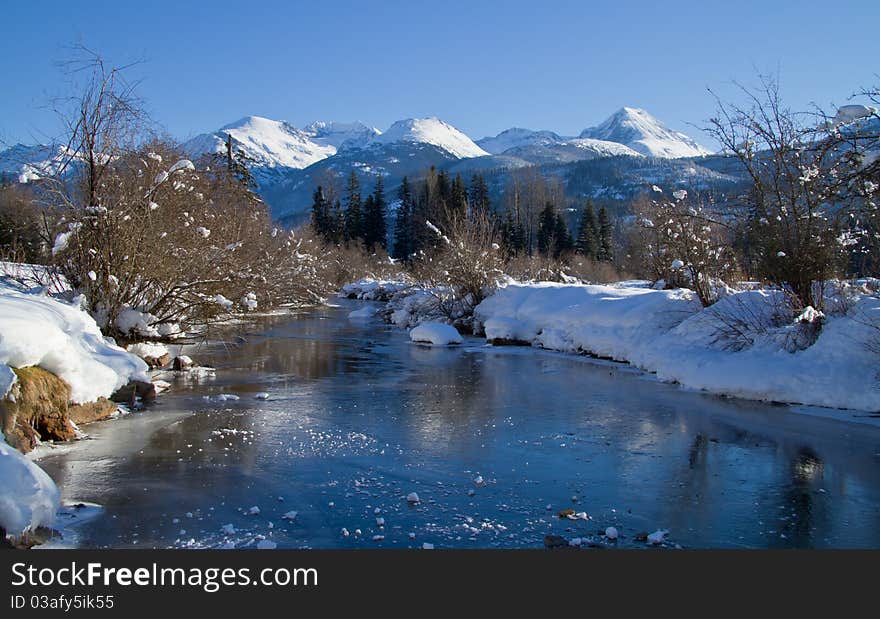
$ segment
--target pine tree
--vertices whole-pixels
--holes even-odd
[[[449,206],[449,219],[456,221],[461,221],[467,216],[468,206],[467,190],[460,174],[455,177],[452,183],[450,191]]]
[[[347,204],[345,215],[345,230],[344,239],[346,242],[362,238],[362,209],[360,188],[360,184],[354,170],[352,170],[349,180],[347,191],[348,191]]]
[[[407,261],[413,252],[413,199],[409,183],[408,178],[404,176],[398,194],[400,204],[397,211],[394,233],[393,257],[400,260]]]
[[[598,219],[598,233],[599,243],[597,253],[597,260],[609,262],[613,260],[613,228],[606,208],[602,206],[599,212]]]
[[[549,255],[553,249],[555,236],[557,231],[557,214],[554,206],[549,200],[539,215],[539,219],[537,235],[537,248],[539,253],[543,255]]]
[[[331,229],[331,240],[335,243],[340,243],[344,241],[345,231],[345,214],[340,200],[337,198],[334,204],[332,212],[330,225]]]
[[[331,217],[329,209],[329,204],[322,189],[319,185],[313,195],[313,202],[311,214],[311,224],[314,231],[319,236],[325,241],[331,241],[333,235]]]
[[[377,178],[374,193],[369,196],[365,204],[364,211],[363,236],[365,245],[369,251],[373,251],[377,247],[387,248],[387,233],[386,214],[387,206],[384,194],[383,178],[380,174]]]
[[[472,178],[469,193],[469,202],[472,211],[476,213],[483,213],[488,214],[491,210],[491,205],[488,188],[484,176],[480,174],[474,174]]]
[[[573,245],[572,239],[566,223],[562,215],[557,213],[556,218],[556,223],[553,235],[552,250],[554,257],[558,258],[563,254],[571,250]]]
[[[596,259],[598,251],[598,236],[597,225],[592,203],[591,201],[587,201],[584,207],[578,230],[575,246],[576,252],[590,259]]]

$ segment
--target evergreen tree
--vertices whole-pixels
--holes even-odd
[[[468,200],[466,187],[459,173],[455,178],[452,183],[450,190],[449,207],[449,219],[461,221],[467,216],[468,208]]]
[[[384,194],[383,179],[381,175],[377,177],[374,193],[369,196],[364,208],[363,233],[364,242],[368,250],[373,251],[377,247],[387,248],[387,231],[386,216],[387,206]]]
[[[257,184],[249,168],[255,161],[243,151],[234,147],[232,135],[228,135],[224,146],[224,151],[213,154],[214,166],[219,167],[223,165],[230,179],[242,185],[250,191],[255,192],[257,188]]]
[[[322,187],[319,185],[313,195],[313,203],[311,213],[311,225],[316,234],[326,241],[331,241],[333,234],[330,210],[328,201],[325,196]]]
[[[584,207],[578,231],[575,248],[578,253],[590,259],[596,259],[599,246],[597,224],[591,200],[587,201]]]
[[[362,230],[363,224],[360,184],[354,170],[352,170],[349,180],[347,191],[347,205],[345,215],[345,228],[344,239],[346,242],[362,238]]]
[[[472,212],[480,213],[489,213],[491,210],[491,205],[488,188],[484,176],[480,174],[474,174],[472,178],[469,193],[469,201]]]
[[[412,194],[409,184],[408,178],[404,176],[398,194],[400,204],[397,211],[397,215],[395,223],[393,251],[392,257],[401,260],[408,261],[409,257],[413,252],[413,211],[414,207]]]
[[[598,235],[599,243],[597,251],[597,260],[609,262],[613,260],[613,228],[606,208],[602,206],[599,212],[598,219]]]
[[[337,197],[331,215],[331,240],[335,243],[340,243],[344,241],[345,231],[345,214],[340,200]]]
[[[522,252],[525,250],[525,233],[523,228],[515,219],[512,211],[508,210],[505,215],[503,220],[500,225],[499,233],[505,252],[506,257],[509,258]]]
[[[556,218],[556,223],[553,236],[552,251],[555,258],[559,258],[563,254],[571,250],[573,246],[573,242],[567,225],[562,215],[557,213]]]
[[[553,249],[554,245],[554,241],[557,231],[558,217],[554,206],[549,200],[539,215],[538,229],[537,234],[537,249],[540,254],[545,255],[549,255]]]

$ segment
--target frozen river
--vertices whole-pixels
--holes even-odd
[[[92,438],[44,457],[40,463],[60,485],[66,500],[102,504],[101,514],[66,530],[66,543],[89,547],[255,547],[262,539],[283,548],[372,548],[376,547],[541,548],[548,533],[600,546],[646,547],[639,534],[668,529],[667,548],[880,547],[880,430],[876,419],[809,415],[789,408],[686,392],[619,365],[525,348],[493,348],[473,337],[457,348],[430,348],[410,344],[406,332],[376,320],[349,320],[348,313],[364,303],[340,300],[341,308],[324,308],[293,317],[276,318],[232,332],[227,343],[206,344],[190,352],[197,362],[218,368],[213,378],[175,378],[173,389],[146,411],[85,428]],[[597,533],[616,526],[621,538],[612,543]],[[558,512],[570,509],[581,516],[560,519]],[[418,505],[405,501],[411,492],[418,493]]]

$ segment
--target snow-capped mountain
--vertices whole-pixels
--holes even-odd
[[[22,183],[27,183],[42,178],[56,175],[70,158],[66,154],[66,148],[61,146],[16,144],[8,149],[0,152],[0,176]]]
[[[711,152],[698,144],[691,138],[683,133],[671,130],[643,109],[629,107],[623,107],[598,126],[586,129],[578,137],[621,143],[642,154],[654,157],[670,158],[693,157],[711,154]]]
[[[367,146],[378,144],[383,145],[398,143],[406,143],[429,144],[444,150],[457,159],[486,156],[490,154],[481,148],[462,132],[436,117],[427,118],[412,118],[398,121],[391,125],[388,130],[372,138]]]
[[[529,146],[545,146],[563,143],[566,139],[551,131],[537,131],[521,128],[510,128],[492,137],[485,137],[475,142],[479,147],[492,154],[501,154],[511,149]]]
[[[330,144],[322,144],[312,140],[311,135],[283,121],[278,121],[256,116],[249,116],[223,127],[215,133],[197,136],[184,144],[184,150],[195,156],[205,153],[225,152],[225,144],[227,136],[231,136],[236,146],[254,161],[254,166],[258,168],[288,168],[301,169],[336,153],[336,147]]]
[[[350,148],[356,148],[364,146],[373,138],[381,133],[378,129],[371,127],[359,122],[345,123],[335,122],[315,121],[305,126],[302,130],[316,144],[333,147],[338,150],[343,147]]]

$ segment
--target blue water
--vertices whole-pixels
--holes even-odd
[[[458,348],[431,348],[410,344],[405,332],[376,320],[351,321],[346,316],[362,302],[340,301],[342,305],[229,330],[225,343],[208,343],[189,352],[198,362],[218,368],[215,377],[198,380],[175,377],[172,390],[146,411],[85,428],[94,439],[41,460],[69,500],[102,504],[101,515],[64,532],[69,543],[85,547],[251,547],[264,538],[283,548],[372,548],[377,547],[540,548],[547,533],[583,540],[584,545],[645,548],[636,534],[668,529],[665,548],[880,547],[880,427],[875,423],[853,423],[851,414],[806,415],[791,408],[690,393],[622,366],[525,348],[492,348],[474,337]],[[612,543],[598,533],[611,525],[620,530],[620,539]],[[560,519],[557,512],[568,508],[588,518]],[[410,506],[404,497],[414,491],[422,501]],[[218,400],[218,394],[236,394],[239,400]],[[281,516],[296,510],[293,521]]]

